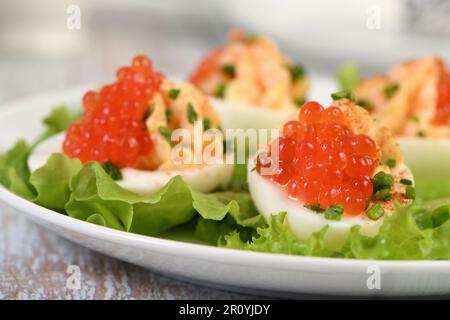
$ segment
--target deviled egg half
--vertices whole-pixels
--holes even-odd
[[[307,102],[301,109],[297,118],[284,123],[281,135],[273,140],[267,151],[260,152],[252,159],[248,169],[248,182],[251,195],[259,211],[268,219],[272,215],[287,212],[286,222],[294,234],[300,239],[307,239],[311,234],[328,226],[325,238],[325,246],[331,249],[339,249],[345,241],[352,226],[357,225],[361,226],[361,233],[368,236],[376,235],[384,217],[395,211],[394,202],[409,203],[414,196],[414,181],[411,172],[403,162],[403,156],[399,146],[389,131],[370,116],[368,112],[350,100],[344,98],[333,102],[326,110],[318,102]]]
[[[275,43],[264,37],[247,35],[237,30],[232,30],[229,34],[229,42],[224,46],[216,49],[206,55],[200,62],[191,76],[190,81],[211,98],[211,102],[222,120],[223,127],[232,129],[241,128],[275,128],[291,116],[295,109],[303,104],[309,88],[309,82],[301,65],[295,63],[281,52]]]
[[[396,66],[385,76],[374,76],[360,82],[355,91],[356,98],[366,106],[373,115],[377,118],[397,136],[427,138],[450,138],[450,74],[446,69],[443,61],[436,57],[428,57],[420,59],[407,61]]]
[[[220,120],[203,93],[190,83],[175,84],[160,73],[153,70],[151,60],[143,55],[133,58],[132,65],[118,69],[116,82],[103,86],[99,92],[89,91],[83,96],[84,113],[80,120],[72,124],[66,132],[46,140],[37,147],[30,156],[28,162],[31,172],[43,166],[52,153],[63,152],[71,158],[79,158],[82,162],[95,161],[103,164],[106,171],[113,172],[112,177],[123,187],[139,193],[153,192],[164,186],[173,176],[180,175],[195,190],[207,192],[227,185],[231,177],[233,168],[222,161],[207,164],[202,157],[202,151],[209,146],[209,154],[223,154],[222,140],[218,148],[211,144],[214,139],[203,140],[204,132],[219,133]],[[180,136],[174,137],[175,132],[181,132]],[[198,156],[193,161],[196,151]],[[180,155],[174,159],[173,154]]]
[[[371,77],[360,82],[355,91],[356,99],[367,107],[371,113],[396,135],[405,153],[405,160],[418,178],[450,178],[450,171],[447,166],[450,161],[450,74],[441,59],[433,56],[404,62],[396,66],[387,75]]]

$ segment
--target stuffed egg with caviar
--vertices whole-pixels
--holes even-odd
[[[399,138],[398,140],[405,153],[405,162],[411,167],[418,180],[450,178],[448,167],[450,160],[450,75],[443,60],[433,56],[406,61],[396,66],[385,75],[369,77],[358,84],[355,91],[356,98],[368,107],[373,116],[378,119]]]
[[[175,149],[182,154],[193,153],[195,134],[200,135],[200,152],[209,145],[203,138],[204,131],[219,132],[220,120],[204,95],[190,83],[176,84],[167,79],[160,73],[153,70],[150,59],[144,56],[137,56],[130,65],[118,70],[116,82],[103,86],[99,92],[89,91],[83,96],[84,113],[80,120],[72,124],[66,132],[46,140],[37,147],[30,156],[28,161],[31,172],[43,166],[52,153],[63,152],[71,158],[77,158],[84,162],[95,161],[116,169],[115,177],[120,186],[139,193],[153,192],[164,186],[173,176],[180,175],[195,190],[207,192],[227,185],[232,175],[232,166],[219,161],[213,164],[208,164],[202,161],[174,161],[172,156]],[[182,128],[185,135],[176,141],[172,140],[172,134]],[[211,152],[223,153],[223,144],[220,140],[220,148]],[[190,141],[183,141],[185,136],[191,137]]]
[[[232,30],[229,35],[229,40],[228,44],[211,52],[203,58],[191,76],[190,81],[211,98],[211,103],[221,118],[223,127],[232,129],[241,128],[276,128],[294,113],[296,108],[303,104],[309,88],[309,82],[301,65],[295,63],[281,52],[275,43],[265,37],[245,35],[242,31]]]
[[[402,204],[409,203],[414,196],[414,181],[411,172],[403,162],[402,152],[390,132],[370,116],[366,110],[347,99],[341,99],[334,102],[326,109],[316,102],[308,102],[301,109],[297,118],[284,123],[281,135],[273,141],[266,152],[261,152],[251,160],[248,172],[248,182],[251,195],[259,211],[268,219],[270,215],[287,212],[286,222],[294,234],[300,239],[306,239],[313,233],[328,227],[325,237],[325,246],[331,249],[339,249],[344,243],[351,228],[356,225],[360,226],[361,233],[368,236],[375,236],[385,217],[395,211],[394,202]]]

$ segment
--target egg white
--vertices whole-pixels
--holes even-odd
[[[449,168],[450,158],[450,139],[417,138],[415,137],[398,137],[397,139],[403,151],[405,162],[414,174],[417,181],[424,180],[450,180],[450,172]]]
[[[210,103],[220,117],[222,126],[225,129],[247,129],[251,128],[256,129],[266,129],[277,128],[288,119],[294,116],[298,110],[294,109],[274,109],[262,108],[251,105],[247,105],[218,99],[211,97],[209,99]]]
[[[288,197],[286,190],[276,185],[253,170],[255,161],[254,158],[250,161],[248,168],[248,180],[249,190],[256,207],[267,221],[271,215],[276,215],[282,212],[287,212],[286,221],[288,226],[295,236],[302,240],[306,240],[313,233],[319,231],[327,225],[329,226],[324,238],[324,245],[331,250],[339,250],[345,242],[351,227],[355,225],[361,226],[360,232],[364,235],[369,236],[375,236],[383,222],[383,217],[376,221],[371,220],[366,216],[343,216],[340,221],[326,220],[323,213],[317,213],[305,207],[299,202]],[[395,171],[404,172],[405,168],[409,174],[410,172],[405,165],[401,165],[392,172],[395,176]],[[412,175],[408,175],[408,177],[412,179]],[[385,216],[390,213],[386,212]]]
[[[204,165],[180,169],[148,171],[129,168],[125,168],[121,169],[123,179],[116,182],[121,186],[129,190],[139,193],[148,193],[156,191],[160,189],[173,177],[179,175],[190,185],[193,190],[204,192],[209,192],[222,187],[226,187],[230,181],[233,171],[233,166],[226,164],[214,164],[212,165]],[[35,148],[28,159],[28,166],[32,172],[43,166],[47,161],[52,153],[62,153],[62,146],[64,139],[65,133],[61,133],[44,141]]]

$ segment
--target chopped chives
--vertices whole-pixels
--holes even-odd
[[[120,168],[115,165],[110,161],[108,161],[101,164],[104,170],[112,179],[116,181],[121,180],[123,179],[122,172],[121,174]]]
[[[165,115],[167,123],[170,123],[172,119],[172,110],[170,108],[166,108],[168,109],[165,109]]]
[[[223,98],[225,97],[226,85],[223,83],[221,83],[218,87],[215,93],[215,96],[219,98]]]
[[[416,194],[415,189],[412,185],[408,185],[405,190],[405,194],[408,199],[414,199],[416,198]]]
[[[384,189],[377,191],[373,194],[372,199],[372,200],[379,201],[387,201],[391,200],[392,196],[391,192],[390,194],[390,189]]]
[[[144,116],[144,120],[145,120],[149,117],[151,116],[154,111],[155,107],[155,103],[153,102],[149,104],[148,108],[145,113]]]
[[[158,129],[159,132],[164,138],[172,147],[173,143],[171,139],[171,130],[169,128],[162,126],[161,125]]]
[[[344,212],[343,206],[341,205],[332,205],[328,207],[325,212],[325,218],[329,220],[335,220],[339,221],[341,218]]]
[[[210,129],[211,127],[211,119],[207,118],[206,117],[203,121],[203,130],[206,131]]]
[[[372,102],[366,99],[358,99],[356,102],[357,105],[367,110],[367,111],[371,111],[373,110],[373,106]]]
[[[373,220],[377,220],[383,216],[385,212],[384,211],[384,210],[379,202],[377,202],[377,203],[367,210],[367,214],[370,219]]]
[[[412,185],[412,180],[408,179],[400,179],[400,183],[404,185],[408,185],[408,186]]]
[[[305,104],[306,100],[305,98],[301,98],[303,99],[298,99],[294,101],[294,104],[299,108],[300,108]]]
[[[173,100],[176,100],[179,95],[180,91],[180,89],[170,89],[168,93],[169,98]]]
[[[395,168],[396,166],[396,160],[394,159],[389,159],[386,161],[386,165],[390,168]]]
[[[196,122],[198,118],[198,116],[194,108],[194,107],[190,101],[188,104],[187,114],[189,123],[194,124],[195,120]]]
[[[399,89],[399,85],[396,83],[389,85],[384,88],[384,94],[387,99],[391,99],[394,95]]]
[[[292,64],[288,66],[291,77],[291,80],[294,82],[304,77],[305,75],[305,71],[303,67],[301,65],[297,64]]]
[[[235,67],[234,65],[228,64],[224,64],[226,65],[222,65],[221,70],[227,75],[231,77],[235,77],[236,72]]]
[[[342,91],[336,92],[331,94],[332,99],[335,100],[348,99],[352,101],[355,101],[355,98],[353,93],[349,91],[343,90]]]
[[[382,171],[379,171],[372,179],[374,190],[375,192],[384,189],[389,189],[393,186],[394,180],[393,176]]]
[[[320,207],[320,204],[312,204],[310,205],[304,205],[304,207],[318,213],[320,213],[324,211],[324,209]]]

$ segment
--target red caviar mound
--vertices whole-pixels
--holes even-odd
[[[145,117],[154,93],[159,92],[163,79],[163,75],[153,70],[151,60],[144,56],[136,56],[133,60],[131,66],[122,67],[117,72],[117,80],[113,84],[106,85],[98,92],[90,91],[85,94],[82,101],[84,109],[84,113],[81,120],[71,125],[67,132],[63,146],[63,150],[68,156],[79,158],[82,162],[93,161],[103,162],[110,161],[114,164],[123,167],[138,167],[140,158],[147,156],[152,152],[152,145],[150,137],[145,125]]]
[[[324,109],[318,102],[308,102],[301,109],[297,120],[289,121],[284,125],[282,135],[273,141],[267,154],[260,154],[257,159],[256,170],[261,174],[263,167],[270,167],[271,161],[275,161],[274,150],[278,150],[278,165],[276,170],[264,175],[278,185],[286,189],[289,197],[296,199],[307,205],[315,205],[319,204],[321,208],[326,208],[331,205],[342,205],[347,214],[356,215],[365,211],[366,205],[372,194],[373,188],[371,178],[378,163],[378,149],[374,141],[366,135],[356,134],[346,125],[343,112],[337,107],[331,107]]]

